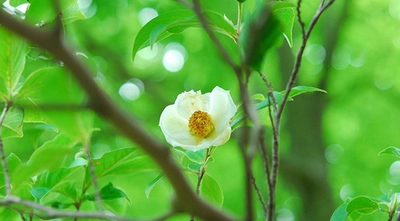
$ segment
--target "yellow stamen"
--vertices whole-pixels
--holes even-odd
[[[189,125],[188,123],[189,128],[189,132],[192,134],[203,138],[210,134],[214,127],[211,116],[206,112],[201,111],[197,109],[192,115],[189,120]]]

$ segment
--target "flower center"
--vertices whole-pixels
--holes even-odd
[[[197,109],[192,115],[189,120],[189,125],[188,123],[189,128],[189,132],[192,134],[203,138],[210,134],[214,127],[211,116],[206,112],[201,111]]]

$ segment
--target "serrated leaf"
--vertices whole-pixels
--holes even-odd
[[[128,202],[130,202],[129,198],[127,196],[122,190],[115,187],[113,185],[110,181],[109,183],[100,190],[100,198],[103,200],[111,200],[120,198],[124,198],[128,200]],[[87,199],[90,201],[94,201],[95,199],[95,195],[93,194],[89,195],[87,195]]]
[[[132,53],[132,58],[134,58],[138,51],[142,49],[166,38],[172,35],[182,32],[188,28],[201,26],[195,15],[192,10],[183,9],[179,9],[162,14],[156,17],[144,25],[140,30],[138,34],[135,39],[133,48]],[[216,12],[210,11],[205,11],[204,13],[210,26],[212,30],[223,34],[235,40],[236,34],[234,27],[230,23],[226,21],[222,15]]]
[[[160,175],[159,175],[149,183],[146,187],[145,192],[146,198],[149,198],[149,196],[154,187],[165,177],[165,175],[161,173]]]
[[[326,91],[315,87],[309,86],[296,86],[292,88],[289,94],[289,97],[292,98],[299,95],[306,93],[317,92],[327,93]],[[282,94],[283,94],[286,92],[284,91],[279,92]]]
[[[26,13],[26,20],[31,23],[36,24],[47,26],[54,25],[57,14],[55,10],[54,1],[50,0],[31,0],[29,9]],[[76,0],[60,0],[60,5],[62,14],[61,18],[64,25],[69,24],[77,20],[85,19],[85,16],[80,9],[78,4]]]
[[[360,196],[353,199],[349,202],[346,208],[346,212],[350,213],[349,214],[356,211],[361,214],[366,215],[367,215],[379,210],[379,206],[377,202],[369,197],[364,196]]]
[[[23,123],[24,113],[22,109],[16,107],[12,107],[7,113],[5,119],[3,123],[2,138],[17,137],[22,137],[23,135]]]
[[[348,204],[343,204],[337,208],[332,215],[330,221],[345,221],[346,217],[347,219],[348,213],[346,210]]]
[[[0,27],[0,80],[3,80],[0,84],[0,97],[3,99],[11,99],[16,88],[25,65],[25,59],[27,52],[27,46],[26,41],[22,39],[16,35]]]
[[[215,205],[221,208],[223,204],[224,199],[222,190],[218,183],[207,173],[205,173],[203,177],[203,179],[200,186],[200,196],[204,197],[205,198]]]
[[[391,146],[387,148],[386,148],[380,152],[379,153],[378,155],[390,155],[395,157],[400,158],[400,149],[396,147],[392,146]]]

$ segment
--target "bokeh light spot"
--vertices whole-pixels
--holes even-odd
[[[144,84],[138,79],[133,79],[125,83],[120,87],[119,92],[120,96],[124,99],[130,101],[137,100],[144,89]]]
[[[326,55],[326,51],[324,47],[322,45],[316,44],[312,44],[314,45],[311,45],[306,48],[305,55],[306,59],[312,64],[317,65],[322,64],[325,59]]]
[[[163,57],[163,64],[165,68],[166,69],[171,72],[176,72],[180,71],[183,67],[184,63],[185,63],[186,51],[184,47],[178,43],[171,43],[166,46],[166,51]]]
[[[158,16],[158,12],[155,9],[151,8],[144,8],[138,12],[138,18],[140,25],[144,26],[145,24],[154,18]]]

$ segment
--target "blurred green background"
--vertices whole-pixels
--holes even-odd
[[[319,21],[308,43],[297,84],[317,87],[326,90],[327,94],[318,93],[299,96],[287,106],[282,127],[281,161],[277,197],[277,220],[329,220],[332,213],[346,198],[364,195],[377,197],[400,190],[400,163],[390,156],[378,156],[379,152],[390,145],[400,147],[400,74],[399,70],[400,46],[400,2],[396,0],[336,0]],[[165,140],[158,126],[159,117],[164,107],[173,103],[179,93],[193,89],[209,93],[216,85],[229,90],[235,102],[239,104],[238,84],[234,74],[218,55],[214,46],[202,29],[192,28],[164,40],[150,48],[143,49],[132,62],[132,48],[135,37],[142,26],[152,17],[184,6],[171,0],[79,0],[80,6],[88,19],[77,21],[66,27],[66,32],[72,47],[82,54],[82,58],[93,70],[99,83],[123,108],[139,119],[141,123],[156,139]],[[244,216],[244,195],[243,164],[235,133],[228,143],[218,148],[208,170],[221,186],[225,196],[223,208],[233,214]],[[116,186],[126,190],[131,201],[128,206],[121,202],[127,215],[135,217],[155,217],[166,213],[171,206],[172,190],[166,180],[155,187],[147,199],[145,195],[145,186],[157,176],[158,172],[143,173],[110,178]],[[275,90],[282,91],[292,68],[295,55],[301,41],[299,27],[297,22],[294,29],[294,45],[292,49],[283,41],[268,53],[263,68],[264,73],[272,82]],[[94,150],[100,152],[133,145],[117,135],[113,128],[98,118],[94,124],[102,129],[93,136]],[[237,19],[237,5],[235,0],[202,0],[203,7],[224,14],[235,23]],[[304,21],[307,25],[319,4],[318,0],[304,0],[301,10]],[[266,197],[268,193],[261,161],[258,156],[253,164],[258,184]],[[267,94],[268,90],[259,76],[253,74],[250,79],[250,93]],[[236,53],[234,41],[225,36],[217,35],[231,53]],[[244,4],[244,18],[254,10],[255,0],[247,0]],[[378,213],[361,220],[385,220],[385,216]],[[175,216],[169,220],[188,220],[188,216]],[[257,202],[258,216],[262,216],[262,209]],[[194,181],[196,177],[188,175]],[[270,132],[265,134],[270,139]]]

